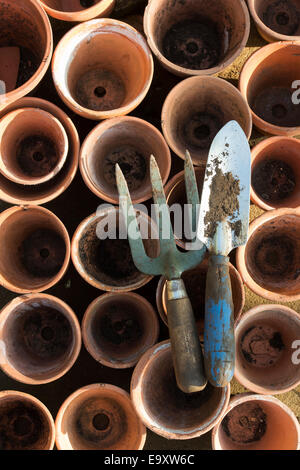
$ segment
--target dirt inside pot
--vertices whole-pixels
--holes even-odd
[[[20,142],[17,149],[16,154],[17,161],[24,174],[34,177],[41,177],[46,175],[52,171],[58,163],[59,157],[55,143],[44,135],[33,135],[28,137],[27,137]]]
[[[21,86],[29,80],[34,74],[37,70],[39,66],[39,61],[33,51],[25,47],[20,47],[20,60],[19,69],[16,87],[17,88]],[[16,44],[13,45],[16,46]]]
[[[246,444],[258,441],[265,435],[267,428],[267,416],[259,405],[254,402],[250,402],[241,404],[233,408],[224,418],[221,425],[226,435],[234,442],[241,444]]]
[[[252,185],[254,190],[260,197],[266,201],[274,202],[286,199],[292,194],[296,186],[295,176],[292,168],[286,163],[284,161],[271,159],[267,158],[254,166],[252,173]]]
[[[77,82],[75,92],[75,98],[80,105],[86,108],[97,111],[107,111],[119,108],[125,100],[126,92],[124,83],[120,77],[115,73],[109,70],[97,69],[91,69],[82,75]]]
[[[238,197],[240,193],[240,183],[238,179],[233,177],[232,172],[223,173],[219,166],[219,161],[217,157],[213,162],[215,168],[215,172],[210,188],[209,209],[205,216],[204,221],[206,229],[204,233],[206,237],[213,238],[217,228],[218,223],[228,219],[235,236],[239,236],[241,228],[241,221],[234,222],[230,222],[234,214],[239,212],[239,204]],[[207,164],[207,174],[210,174],[210,164]],[[225,158],[228,154],[227,151],[222,152]]]
[[[277,0],[279,1],[274,1],[270,4],[267,7],[262,13],[261,18],[265,25],[274,31],[280,34],[285,35],[292,36],[297,34],[300,24],[300,11],[292,0]]]
[[[296,127],[300,125],[300,106],[293,103],[292,95],[294,91],[290,84],[287,86],[269,86],[257,94],[252,103],[251,106],[255,114],[265,121],[274,125],[282,127]]]
[[[162,46],[163,54],[169,61],[187,69],[198,70],[202,70],[211,68],[217,65],[224,56],[227,51],[225,49],[225,33],[221,34],[217,24],[208,18],[204,17],[200,17],[196,19],[189,19],[176,23],[168,30],[163,39]]]
[[[65,243],[62,237],[58,233],[53,230],[47,229],[38,229],[33,232],[24,240],[19,248],[20,258],[23,265],[28,272],[30,274],[35,277],[48,278],[56,275],[62,267],[65,259],[66,251]]]
[[[216,105],[210,105],[210,111],[203,110],[192,115],[187,118],[182,127],[182,139],[188,146],[188,148],[195,151],[209,149],[214,138],[224,124],[224,114],[220,107]]]
[[[132,146],[128,145],[124,145],[117,148],[105,157],[103,164],[103,174],[106,181],[111,187],[117,188],[115,173],[115,164],[119,165],[125,177],[130,191],[136,190],[140,188],[144,182],[147,172],[147,166],[145,156]]]
[[[251,327],[244,333],[241,339],[240,346],[243,355],[246,361],[256,367],[263,368],[270,367],[277,363],[280,358],[285,347],[282,338],[281,333],[270,326],[266,324],[259,324]]]
[[[45,418],[35,405],[16,399],[14,400],[10,400],[0,405],[0,450],[19,450],[42,449],[45,445],[48,439]]]
[[[294,265],[296,254],[295,242],[287,236],[281,235],[283,236],[273,236],[263,239],[256,248],[253,255],[256,267],[263,275],[272,279],[272,281],[282,281],[282,275],[286,278],[294,278],[295,274],[295,269]]]
[[[99,337],[100,341],[103,339],[108,342],[118,346],[125,343],[134,343],[140,339],[143,333],[142,327],[133,308],[130,309],[124,305],[122,309],[116,304],[111,304],[108,308],[106,314],[100,317],[97,322],[95,330],[99,332]]]

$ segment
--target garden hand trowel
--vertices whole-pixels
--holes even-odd
[[[233,376],[235,364],[235,349],[233,308],[228,254],[235,248],[245,244],[247,240],[249,220],[250,196],[250,172],[251,155],[249,145],[244,132],[236,121],[230,121],[221,129],[212,142],[207,163],[200,208],[197,236],[206,246],[210,254],[206,285],[205,324],[204,337],[204,359],[206,374],[210,383],[217,387],[223,387],[230,382]]]

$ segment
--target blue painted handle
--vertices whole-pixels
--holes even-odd
[[[235,360],[235,352],[234,329],[233,306],[232,298],[231,283],[229,272],[229,258],[221,255],[211,255],[209,262],[206,284],[205,322],[204,337],[204,359],[207,378],[212,385],[216,387],[224,387],[230,382],[234,374]]]

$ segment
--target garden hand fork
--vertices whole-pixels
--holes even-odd
[[[169,209],[167,205],[160,173],[155,158],[151,155],[150,164],[150,175],[157,219],[160,244],[160,255],[156,258],[150,258],[145,251],[136,216],[136,212],[133,207],[127,184],[119,165],[116,165],[116,177],[120,200],[120,206],[125,219],[132,256],[136,267],[143,273],[153,275],[164,275],[167,279],[167,305],[168,321],[175,374],[178,387],[186,394],[203,390],[207,383],[204,371],[202,352],[199,338],[190,300],[189,299],[181,276],[183,272],[196,266],[203,260],[206,250],[205,246],[201,242],[197,242],[197,249],[183,253],[178,250],[175,244],[173,230],[171,225]],[[185,179],[188,204],[192,205],[192,224],[195,228],[197,224],[197,209],[199,205],[199,195],[194,170],[188,151],[185,163]]]

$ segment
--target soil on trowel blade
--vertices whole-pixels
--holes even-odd
[[[252,175],[252,183],[254,191],[263,199],[268,202],[279,201],[288,198],[294,191],[296,184],[294,173],[291,167],[283,161],[277,160],[266,160],[257,164],[254,168]]]
[[[291,36],[296,35],[300,25],[300,10],[293,1],[289,0],[279,0],[273,2],[267,7],[265,11],[262,15],[262,19],[265,24],[271,29],[276,32],[283,35]]]
[[[267,426],[267,416],[259,405],[254,402],[248,402],[234,407],[224,418],[222,422],[222,428],[227,436],[234,442],[242,444],[246,444],[258,441],[264,436]]]
[[[211,68],[218,64],[222,55],[222,41],[216,24],[207,18],[203,18],[195,20],[184,20],[172,26],[166,34],[164,38],[162,47],[164,56],[171,62],[188,69],[198,70],[202,70]]]
[[[22,140],[18,146],[16,156],[18,163],[24,174],[34,177],[41,177],[50,173],[56,167],[59,157],[55,145],[51,140],[44,136],[38,135],[33,135]]]
[[[130,191],[136,190],[141,187],[146,176],[147,168],[145,157],[133,147],[124,145],[116,149],[104,159],[103,170],[105,180],[111,185],[116,188],[115,165],[119,165],[125,177],[128,187]]]
[[[285,347],[280,333],[273,328],[267,325],[255,325],[247,330],[244,334],[241,340],[241,348],[243,355],[247,362],[257,367],[269,367],[276,363],[280,357]]]

